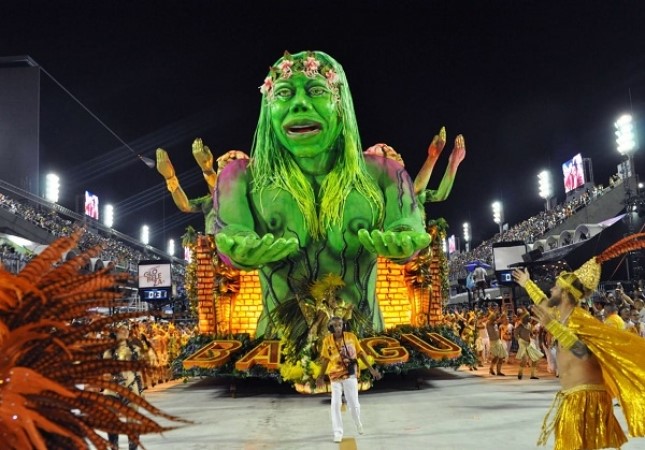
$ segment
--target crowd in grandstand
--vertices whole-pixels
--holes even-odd
[[[84,251],[97,245],[102,245],[101,260],[113,262],[116,266],[133,273],[136,271],[138,261],[146,259],[158,259],[157,255],[145,253],[112,236],[105,236],[91,227],[86,227],[87,231],[82,237],[79,243],[79,250]],[[71,234],[76,227],[85,227],[85,223],[79,221],[75,222],[60,216],[56,211],[43,208],[37,209],[30,205],[19,201],[0,192],[0,207],[10,211],[11,213],[32,224],[46,230],[55,237],[67,236]],[[0,254],[1,262],[12,272],[18,272],[30,258],[34,256],[33,251],[19,252],[9,250]],[[173,277],[183,278],[184,272],[184,266],[179,264],[173,264]],[[5,243],[3,247],[13,247]]]
[[[477,260],[492,265],[492,247],[494,242],[519,240],[531,244],[551,230],[566,220],[576,212],[606,192],[600,185],[566,202],[555,206],[547,211],[541,211],[535,216],[529,218],[503,231],[502,237],[497,233],[491,238],[482,242],[479,246],[468,252],[454,253],[449,259],[449,277],[453,282],[467,277],[466,266],[468,262]],[[614,187],[617,183],[613,183],[610,187]]]

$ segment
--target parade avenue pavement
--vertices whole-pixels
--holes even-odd
[[[287,384],[255,379],[237,380],[211,378],[176,380],[156,386],[144,394],[149,401],[166,412],[191,420],[196,423],[159,435],[143,436],[142,442],[148,450],[261,450],[266,449],[293,450],[297,449],[388,450],[428,449],[437,450],[512,450],[553,448],[553,436],[546,447],[536,446],[543,419],[559,389],[558,379],[544,370],[544,359],[539,367],[538,380],[530,380],[530,371],[525,368],[523,381],[517,378],[518,363],[503,366],[504,377],[488,375],[488,366],[472,372],[466,369],[435,369],[411,372],[404,376],[388,374],[370,389],[359,394],[364,434],[358,436],[349,412],[343,412],[345,433],[342,443],[333,443],[330,419],[330,394],[306,395],[300,394]],[[622,450],[645,449],[645,439],[631,439]],[[617,405],[615,411],[623,428],[626,424]],[[123,435],[120,440],[120,449],[127,449],[127,440]]]

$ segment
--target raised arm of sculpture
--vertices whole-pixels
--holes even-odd
[[[208,146],[205,146],[200,138],[196,138],[192,145],[192,150],[193,156],[200,167],[202,171],[204,178],[207,183],[210,193],[212,194],[216,184],[217,175],[213,167],[213,156]]]
[[[452,189],[456,176],[459,164],[465,159],[466,151],[465,140],[461,134],[456,137],[454,147],[449,158],[449,163],[438,189],[434,190],[426,189],[435,166],[442,152],[446,142],[446,134],[445,127],[442,127],[438,135],[435,135],[428,149],[428,155],[423,165],[414,181],[414,193],[422,204],[426,203],[443,201],[447,199]],[[364,155],[371,155],[380,156],[397,162],[405,166],[402,156],[395,149],[385,144],[380,143],[372,146],[364,151]]]
[[[434,190],[426,189],[434,167],[446,143],[446,134],[445,127],[442,127],[438,135],[435,135],[428,149],[428,155],[414,182],[415,193],[421,203],[437,202],[446,200],[452,190],[459,164],[464,160],[466,153],[465,139],[461,134],[456,137],[454,146],[449,158],[448,166],[441,181],[438,189]]]
[[[156,149],[157,171],[164,177],[168,190],[171,194],[173,200],[181,212],[192,213],[202,212],[198,205],[192,204],[181,187],[173,166],[167,152],[161,148]]]
[[[201,169],[208,186],[208,194],[190,200],[181,187],[167,152],[161,148],[157,148],[157,170],[164,177],[167,187],[171,194],[174,202],[180,211],[187,213],[203,213],[205,220],[205,234],[213,235],[215,217],[213,209],[213,200],[212,196],[217,180],[217,175],[231,161],[249,158],[247,154],[239,150],[230,150],[217,159],[217,173],[213,168],[214,160],[212,153],[208,146],[204,145],[202,139],[196,138],[192,145],[192,154]]]

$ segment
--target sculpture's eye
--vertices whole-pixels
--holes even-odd
[[[321,86],[314,86],[309,89],[309,92],[310,96],[315,97],[323,96],[328,93],[328,91],[325,87]]]
[[[284,99],[288,99],[292,97],[293,93],[292,89],[289,88],[285,86],[279,88],[275,90],[274,94],[276,98]]]

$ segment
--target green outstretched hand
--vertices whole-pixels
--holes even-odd
[[[430,235],[424,232],[406,231],[388,231],[372,230],[371,232],[365,229],[358,230],[358,238],[361,244],[370,252],[389,259],[406,259],[412,257],[414,253],[428,246],[431,241]]]
[[[256,268],[264,264],[281,260],[285,258],[298,249],[298,242],[296,238],[281,238],[275,239],[274,234],[266,234],[260,238],[256,233],[241,233],[232,235],[228,235],[223,233],[218,233],[215,237],[217,248],[219,252],[229,257],[233,263],[245,269],[252,268]]]

